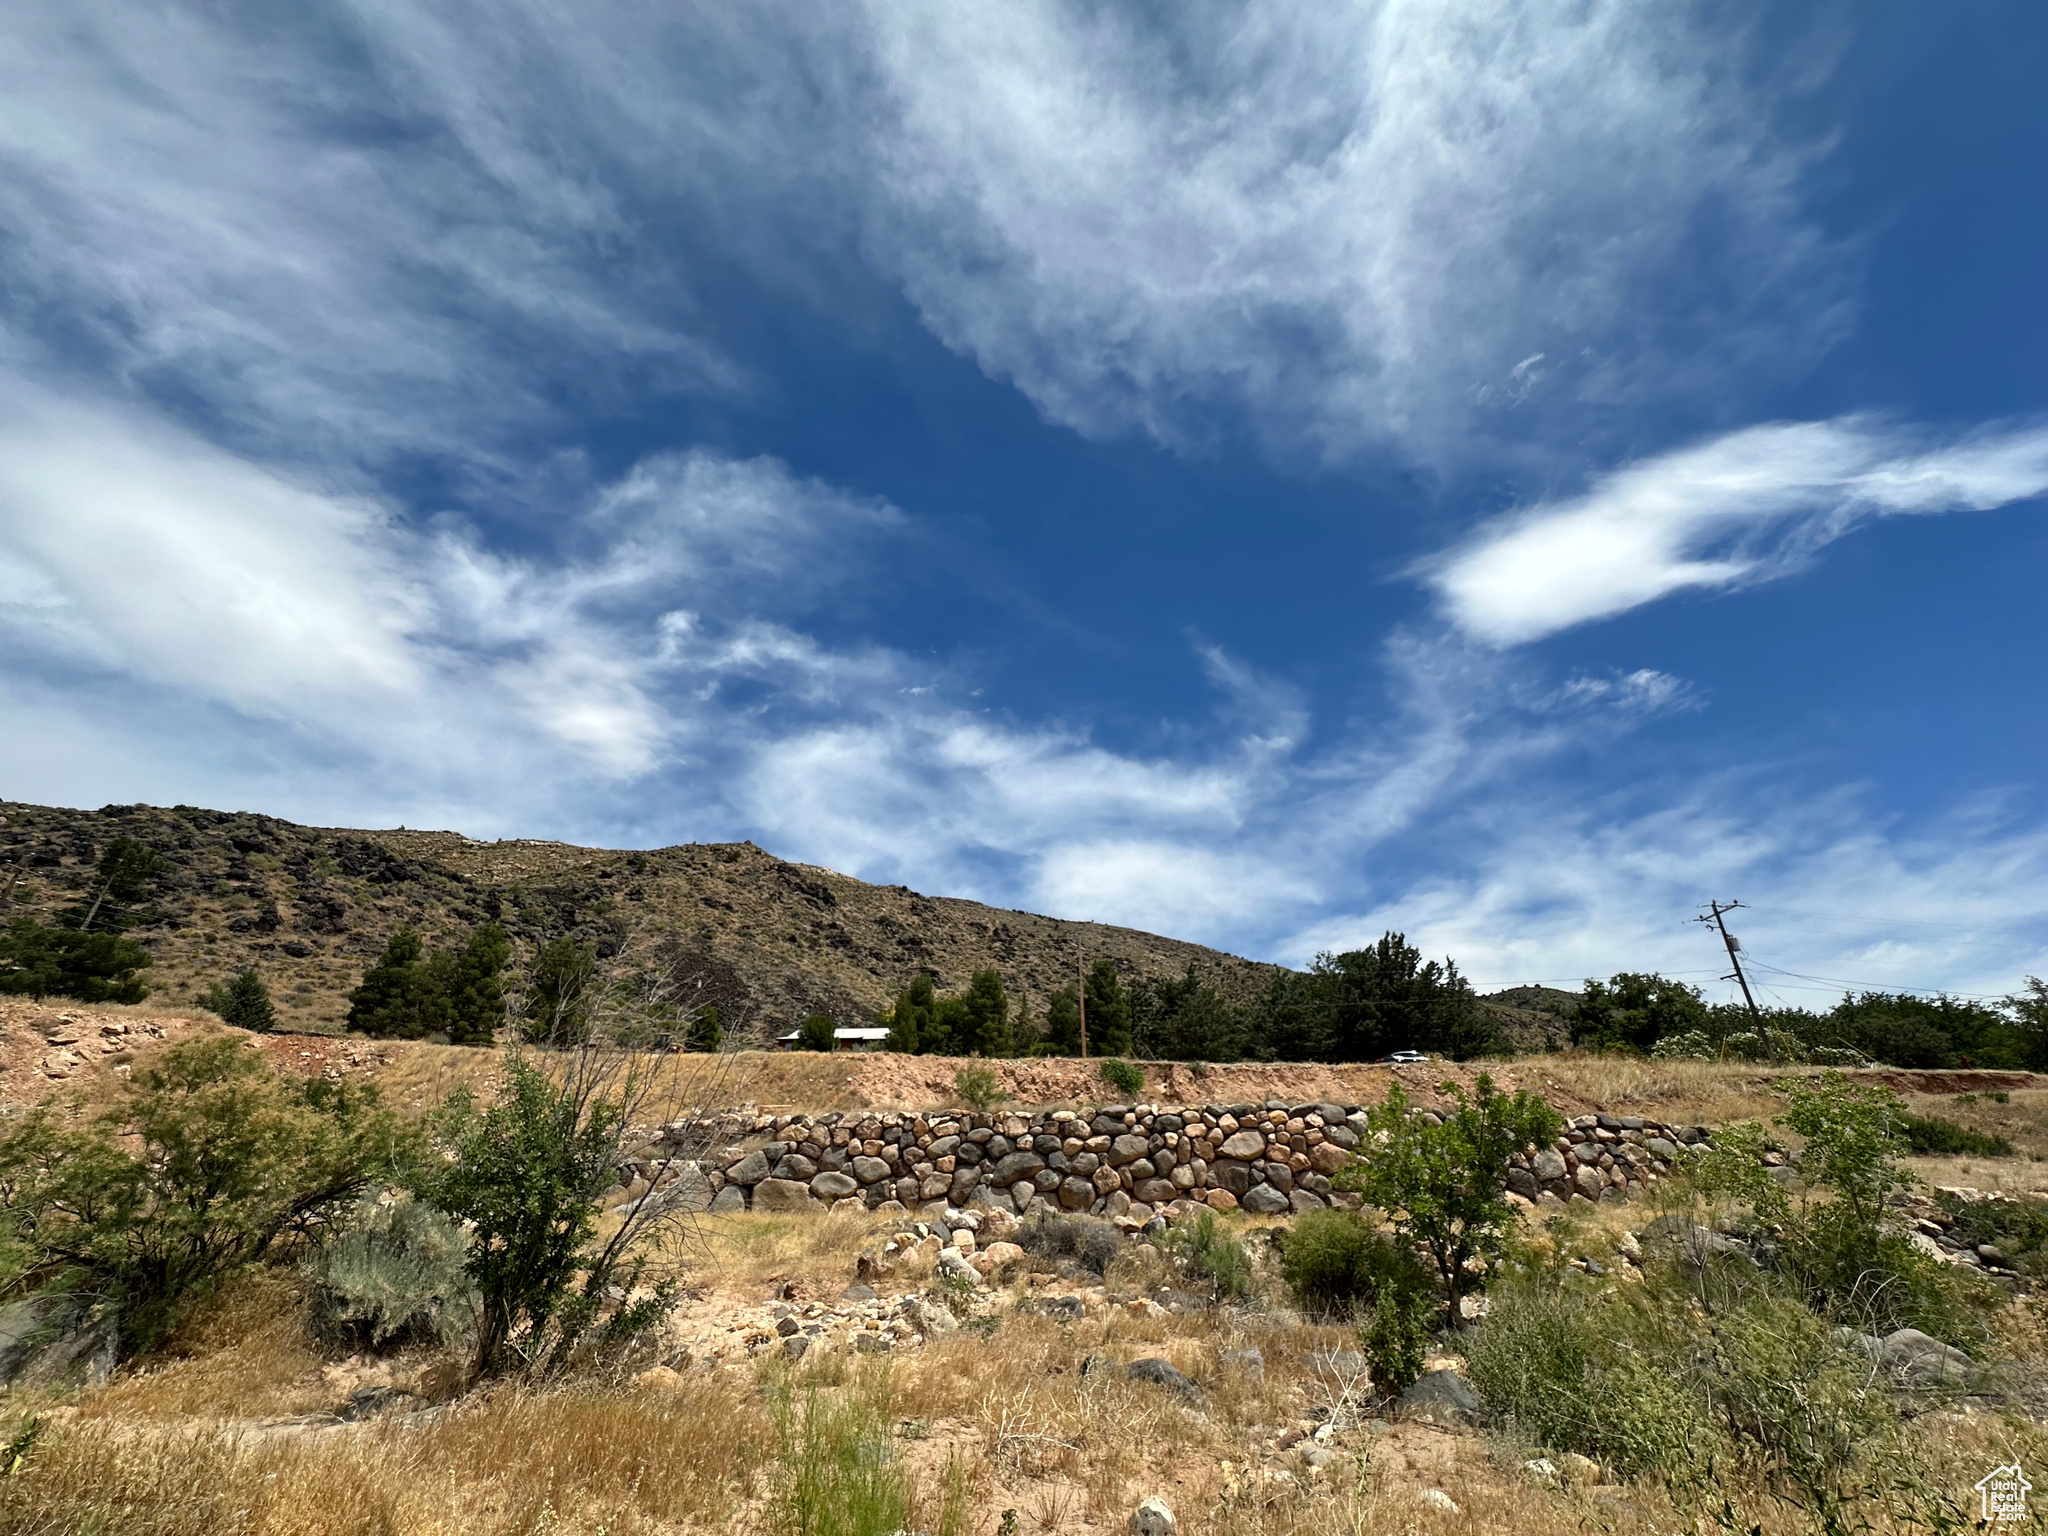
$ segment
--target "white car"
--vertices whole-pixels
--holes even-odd
[[[1426,1054],[1412,1050],[1399,1050],[1382,1059],[1387,1063],[1396,1064],[1416,1064],[1427,1063],[1430,1059]]]

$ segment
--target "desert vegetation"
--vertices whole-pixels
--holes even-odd
[[[277,1072],[236,1033],[170,1046],[95,1109],[81,1099],[17,1117],[0,1149],[10,1316],[37,1324],[10,1334],[0,1532],[686,1531],[1043,1533],[1125,1529],[1141,1499],[1160,1498],[1186,1530],[1336,1533],[1392,1528],[1538,1531],[1618,1524],[1776,1531],[1961,1528],[1972,1481],[1996,1461],[2039,1459],[2048,1339],[2030,1279],[2048,1264],[2048,1202],[1915,1190],[1913,1118],[1892,1092],[1819,1071],[1766,1087],[1768,1114],[1720,1127],[1648,1201],[1529,1205],[1508,1189],[1509,1170],[1560,1130],[1539,1097],[1479,1080],[1423,1109],[1391,1093],[1339,1179],[1366,1202],[1274,1222],[1194,1207],[1138,1221],[984,1208],[691,1215],[688,1145],[649,1170],[646,1125],[691,1097],[648,1073],[710,1058],[586,1049],[512,1055],[494,1083],[408,1116],[371,1094]],[[699,1081],[694,1100],[708,1119],[726,1085]]]

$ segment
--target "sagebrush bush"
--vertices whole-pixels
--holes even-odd
[[[404,1200],[387,1206],[367,1201],[349,1226],[307,1257],[302,1268],[314,1286],[313,1316],[316,1329],[328,1341],[350,1347],[378,1349],[425,1343],[451,1343],[467,1336],[474,1326],[478,1301],[475,1285],[465,1268],[469,1238],[458,1223],[421,1201]]]
[[[1072,1262],[1101,1276],[1125,1246],[1122,1234],[1108,1221],[1086,1216],[1041,1214],[1018,1229],[1014,1239],[1029,1255],[1053,1262]]]
[[[1361,1308],[1375,1306],[1382,1294],[1433,1296],[1436,1289],[1430,1271],[1417,1254],[1377,1228],[1358,1212],[1331,1209],[1306,1213],[1295,1220],[1282,1241],[1280,1264],[1282,1275],[1299,1306],[1311,1314],[1348,1316]]]

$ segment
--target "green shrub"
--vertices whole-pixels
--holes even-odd
[[[301,1267],[313,1284],[315,1328],[329,1341],[349,1347],[375,1349],[416,1344],[454,1342],[474,1329],[477,1291],[465,1267],[469,1239],[462,1227],[421,1201],[405,1200],[388,1205],[367,1201],[350,1225],[311,1253]]]
[[[1406,1288],[1385,1287],[1375,1300],[1371,1319],[1360,1331],[1360,1343],[1368,1362],[1374,1384],[1386,1395],[1397,1395],[1421,1377],[1429,1338],[1436,1311],[1435,1299],[1427,1287]]]
[[[1103,1060],[1100,1066],[1100,1074],[1107,1083],[1126,1096],[1134,1096],[1142,1091],[1146,1079],[1142,1069],[1130,1063],[1112,1058]]]
[[[1013,1239],[1031,1255],[1052,1262],[1071,1262],[1098,1275],[1103,1275],[1125,1245],[1122,1235],[1114,1224],[1090,1216],[1041,1214],[1018,1229]]]
[[[515,1052],[503,1061],[503,1090],[489,1108],[479,1108],[465,1088],[442,1105],[434,1125],[450,1158],[415,1175],[413,1193],[472,1228],[468,1268],[480,1295],[475,1366],[480,1376],[520,1367],[542,1376],[560,1372],[582,1351],[609,1353],[641,1336],[674,1306],[675,1281],[648,1282],[647,1263],[674,1234],[683,1214],[675,1205],[654,1199],[634,1202],[618,1225],[598,1234],[596,1199],[613,1184],[634,1124],[645,1124],[660,1076],[647,1057],[632,1052],[585,1050],[554,1057],[545,1073]]]
[[[91,933],[42,925],[27,916],[15,917],[0,937],[0,993],[30,996],[39,999],[53,995],[73,997],[88,1002],[135,1003],[148,996],[149,987],[134,973],[153,964],[152,955],[135,941],[109,932]]]
[[[1563,1120],[1540,1099],[1521,1089],[1510,1095],[1498,1092],[1488,1074],[1480,1073],[1470,1095],[1453,1083],[1441,1085],[1455,1105],[1433,1117],[1413,1112],[1403,1089],[1396,1083],[1385,1101],[1367,1115],[1372,1155],[1351,1160],[1332,1180],[1339,1187],[1359,1191],[1367,1204],[1391,1214],[1396,1233],[1405,1244],[1428,1255],[1436,1267],[1450,1324],[1459,1322],[1461,1297],[1472,1283],[1471,1260],[1498,1258],[1516,1221],[1505,1190],[1510,1158],[1557,1135]]]
[[[813,1014],[804,1019],[798,1031],[797,1049],[821,1053],[835,1051],[837,1045],[836,1028],[831,1017],[821,1014]]]
[[[1305,1213],[1292,1223],[1281,1242],[1281,1273],[1298,1304],[1312,1315],[1348,1315],[1362,1307],[1373,1307],[1383,1293],[1432,1295],[1435,1289],[1428,1268],[1414,1252],[1380,1231],[1358,1212],[1332,1209]]]
[[[1649,1053],[1652,1059],[1662,1060],[1683,1059],[1714,1059],[1718,1052],[1712,1038],[1702,1030],[1688,1030],[1668,1035],[1658,1040]]]
[[[955,1091],[962,1101],[976,1111],[986,1112],[1008,1098],[998,1075],[992,1068],[979,1065],[963,1067],[956,1071],[954,1078]]]
[[[715,1053],[724,1044],[724,1033],[717,1008],[708,1004],[691,1011],[684,1033],[687,1050]]]
[[[1213,1212],[1204,1211],[1193,1222],[1183,1222],[1169,1230],[1160,1244],[1185,1279],[1207,1288],[1221,1298],[1238,1298],[1251,1292],[1255,1270],[1250,1253],[1239,1239],[1224,1229]]]
[[[7,1257],[29,1283],[63,1287],[104,1314],[118,1316],[124,1352],[146,1349],[165,1332],[181,1302],[239,1267],[267,1258],[281,1245],[332,1223],[371,1185],[397,1176],[416,1151],[417,1139],[366,1090],[276,1072],[239,1036],[182,1042],[133,1077],[114,1106],[87,1120],[45,1108],[24,1114],[0,1139],[0,1194],[17,1234]]]
[[[2013,1145],[2003,1136],[1984,1132],[1938,1116],[1907,1113],[1901,1117],[1901,1133],[1910,1152],[1916,1155],[1967,1155],[1989,1157],[2010,1157],[2016,1155]]]

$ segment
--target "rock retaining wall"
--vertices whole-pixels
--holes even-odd
[[[874,1209],[980,1206],[1026,1214],[1034,1207],[1142,1219],[1182,1201],[1273,1216],[1359,1202],[1330,1181],[1361,1144],[1367,1119],[1360,1105],[1269,1102],[1173,1108],[1142,1104],[1103,1107],[1094,1111],[882,1113],[857,1111],[816,1116],[730,1117],[712,1129],[714,1139],[728,1144],[684,1170],[692,1203],[718,1210],[811,1211],[850,1201]],[[1669,1172],[1680,1146],[1707,1140],[1706,1130],[1603,1115],[1575,1117],[1552,1146],[1517,1156],[1508,1178],[1512,1193],[1534,1204],[1626,1198]],[[703,1138],[704,1126],[666,1128],[636,1154],[634,1193],[658,1172],[672,1143]]]

